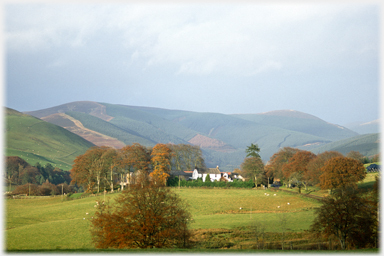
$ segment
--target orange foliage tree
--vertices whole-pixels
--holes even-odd
[[[166,145],[164,144],[157,144],[153,149],[151,155],[151,162],[153,167],[153,171],[150,175],[151,177],[160,181],[164,184],[166,184],[166,180],[169,176],[171,163],[172,152],[170,148]]]
[[[322,173],[322,169],[327,161],[335,157],[342,157],[344,156],[340,153],[336,151],[325,151],[325,152],[318,154],[316,158],[314,158],[308,163],[307,168],[307,180],[313,185],[318,185],[320,182],[320,178],[319,178]]]
[[[128,189],[123,191],[114,204],[104,202],[96,205],[97,209],[94,218],[90,221],[92,222],[91,229],[92,238],[95,243],[96,248],[143,248],[180,247],[185,247],[189,244],[189,240],[191,235],[188,229],[188,224],[191,220],[191,216],[187,210],[186,205],[177,195],[164,186],[149,179],[147,173],[140,173],[136,183],[131,185]]]
[[[285,147],[281,149],[271,157],[269,162],[265,167],[267,177],[272,177],[276,179],[284,180],[285,178],[282,172],[282,168],[284,164],[288,163],[289,159],[297,152],[300,150],[298,149],[297,149],[289,147]]]
[[[299,150],[301,151],[297,151],[289,160],[287,164],[286,162],[282,167],[283,176],[284,175],[291,183],[292,179],[296,179],[299,182],[303,182],[304,186],[305,184],[305,190],[308,182],[307,177],[308,179],[307,170],[307,164],[313,159],[317,156],[313,153],[308,151]]]
[[[338,157],[328,160],[322,169],[323,173],[320,177],[320,185],[321,189],[330,189],[331,191],[334,189],[339,189],[343,190],[349,187],[356,188],[357,186],[357,182],[362,180],[366,177],[366,172],[363,164],[359,161],[354,159],[343,157]]]

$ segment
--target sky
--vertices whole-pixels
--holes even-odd
[[[368,122],[379,118],[380,80],[379,64],[380,14],[381,4],[374,2],[271,2],[207,2],[157,2],[135,2],[107,4],[101,1],[96,2],[52,4],[33,2],[17,3],[8,2],[3,5],[4,81],[4,105],[19,111],[32,111],[51,107],[75,101],[92,101],[117,104],[229,114],[246,113],[258,113],[287,109],[299,111],[314,115],[328,122],[343,125],[355,122]]]

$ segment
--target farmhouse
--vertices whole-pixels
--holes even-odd
[[[219,166],[215,167],[217,168],[209,168],[205,170],[200,170],[196,168],[194,170],[192,173],[192,177],[189,179],[195,180],[201,177],[203,182],[205,182],[208,178],[211,182],[215,181],[219,181],[222,179],[231,182],[235,179],[239,179],[243,180],[243,178],[239,175],[232,175],[228,172],[221,172],[219,168]]]

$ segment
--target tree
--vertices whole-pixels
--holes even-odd
[[[124,175],[128,181],[128,185],[132,183],[130,172],[131,173],[139,171],[148,172],[150,163],[150,154],[147,148],[143,146],[138,143],[134,143],[134,144],[126,146],[119,150],[115,158],[115,162],[116,166],[119,170],[121,182],[125,180]],[[122,190],[124,189],[124,185],[121,186]]]
[[[270,158],[269,164],[267,164],[266,169],[267,173],[265,174],[269,177],[278,178],[276,179],[284,180],[284,176],[282,172],[283,165],[287,163],[288,163],[289,159],[297,152],[300,150],[298,149],[289,147],[285,147],[281,149]]]
[[[349,151],[351,152],[347,153],[346,157],[354,159],[362,163],[364,163],[366,158],[366,157],[359,152],[357,151]]]
[[[322,173],[322,169],[327,161],[335,157],[342,157],[344,156],[340,153],[336,151],[325,151],[324,153],[318,154],[316,158],[314,158],[308,163],[307,168],[307,180],[313,185],[318,185],[320,182],[320,176]]]
[[[104,202],[97,204],[97,209],[93,219],[91,228],[92,238],[97,248],[151,248],[172,247],[176,246],[181,247],[187,247],[191,235],[188,229],[188,224],[191,220],[191,216],[186,209],[186,204],[174,193],[167,188],[158,183],[151,181],[146,173],[142,172],[139,177],[136,184],[132,185],[117,198],[115,204]]]
[[[322,206],[316,210],[317,217],[311,227],[311,231],[319,235],[323,235],[325,238],[336,237],[339,241],[342,249],[346,249],[348,245],[351,247],[365,248],[363,247],[373,247],[377,238],[377,232],[378,222],[376,217],[377,215],[377,208],[367,199],[359,195],[355,189],[350,188],[343,190],[338,189],[332,196],[324,198]]]
[[[153,149],[151,155],[151,161],[153,168],[153,172],[149,175],[159,181],[160,181],[165,185],[170,172],[171,149],[164,144],[157,144]]]
[[[299,150],[301,151],[297,151],[289,160],[288,163],[284,164],[282,167],[282,171],[284,176],[291,181],[293,178],[300,182],[304,183],[306,189],[308,181],[307,170],[307,166],[310,161],[315,158],[316,158],[316,155],[311,152],[307,151]]]
[[[94,167],[94,163],[99,157],[99,147],[92,147],[86,151],[83,155],[80,155],[75,158],[74,163],[71,170],[70,169],[71,174],[70,175],[72,179],[71,184],[78,184],[83,186],[86,192],[92,192],[93,188],[96,183],[96,170],[92,167]]]
[[[262,180],[262,176],[265,175],[264,172],[264,165],[260,157],[249,157],[244,159],[244,161],[241,165],[241,175],[246,178],[250,179],[257,185]]]
[[[253,157],[260,158],[259,151],[260,153],[260,149],[257,144],[255,144],[251,143],[251,146],[248,146],[245,151],[246,151],[247,154],[246,157]]]
[[[328,160],[322,169],[323,174],[320,177],[320,185],[321,189],[330,189],[331,191],[334,189],[345,189],[349,187],[357,188],[357,182],[362,180],[366,177],[366,172],[364,167],[362,163],[357,160],[349,158],[343,157],[338,157]]]
[[[204,159],[202,155],[202,152],[199,146],[197,146],[186,144],[178,144],[176,145],[169,145],[169,147],[172,151],[173,152],[171,160],[171,163],[172,169],[180,171],[185,170],[191,171],[194,167],[195,168],[205,169],[205,164]]]

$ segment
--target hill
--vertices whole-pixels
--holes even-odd
[[[158,143],[171,143],[175,144],[188,143],[201,146],[208,167],[215,167],[219,165],[221,170],[230,171],[239,167],[245,156],[245,149],[252,143],[257,143],[261,149],[260,155],[265,162],[282,147],[301,147],[310,149],[340,140],[357,136],[357,133],[339,125],[331,124],[312,115],[292,110],[282,110],[256,114],[246,114],[228,115],[217,113],[207,113],[135,106],[121,105],[83,101],[73,102],[50,108],[26,113],[61,126],[66,129],[90,141],[96,145],[104,145],[118,148],[136,142],[146,146],[152,146]]]
[[[345,155],[349,152],[353,150],[353,151],[357,151],[366,156],[373,156],[380,153],[380,142],[379,133],[369,134],[361,135],[346,139],[326,144],[327,145],[320,146],[313,149],[311,151],[316,154],[321,153],[325,151],[337,151]]]
[[[380,119],[378,119],[373,121],[364,123],[354,123],[346,125],[348,128],[360,134],[379,133],[380,131]]]
[[[74,134],[63,128],[29,115],[21,113],[12,109],[6,108],[5,117],[6,140],[5,153],[8,156],[19,156],[32,165],[38,162],[43,165],[49,163],[64,170],[70,170],[76,156],[82,154],[90,147],[95,145],[80,136]]]

